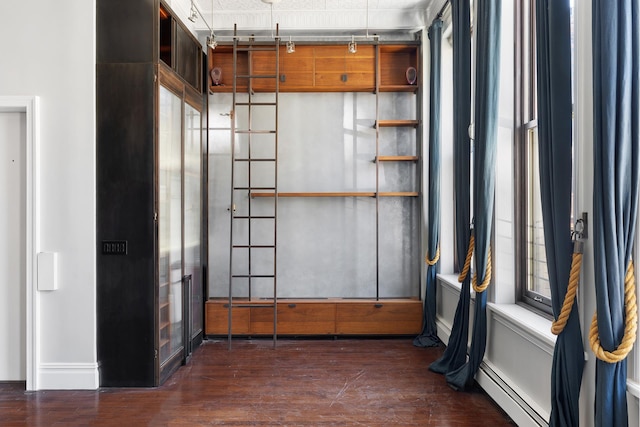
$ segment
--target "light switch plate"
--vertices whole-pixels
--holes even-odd
[[[58,289],[58,277],[57,266],[58,254],[50,252],[39,252],[37,256],[37,287],[39,291],[52,291]]]

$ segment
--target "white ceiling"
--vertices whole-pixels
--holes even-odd
[[[194,0],[209,26],[213,21],[213,28],[216,34],[228,34],[236,23],[239,32],[257,33],[271,31],[278,24],[281,36],[307,34],[352,34],[357,31],[368,31],[372,34],[380,33],[416,31],[429,25],[446,0],[280,0],[271,5],[259,0]],[[176,3],[180,3],[180,8],[188,12],[191,0],[172,0],[172,7],[176,9]],[[200,18],[194,25],[194,31],[199,32],[209,31],[207,26]]]

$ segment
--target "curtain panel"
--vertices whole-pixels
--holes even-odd
[[[594,96],[594,119],[593,123],[594,151],[594,197],[593,204],[594,284],[596,293],[597,335],[601,348],[609,352],[615,351],[621,343],[625,334],[625,324],[632,317],[625,313],[625,276],[632,259],[638,203],[638,170],[640,135],[640,37],[639,2],[635,0],[592,0]],[[628,420],[626,390],[627,372],[627,358],[613,362],[601,360],[601,355],[596,364],[595,426],[627,426]]]
[[[476,81],[474,104],[475,127],[474,150],[474,191],[473,198],[475,251],[475,282],[480,285],[491,276],[490,246],[494,203],[495,177],[495,165],[497,141],[498,97],[499,84],[501,0],[478,0],[477,6]],[[476,292],[472,341],[467,363],[458,369],[446,374],[447,383],[455,389],[464,389],[471,385],[485,353],[487,332],[486,315],[487,291]]]
[[[430,42],[430,95],[429,112],[430,116],[429,127],[429,161],[428,184],[429,188],[427,252],[426,259],[427,267],[423,316],[423,328],[420,335],[414,339],[414,345],[421,347],[428,347],[437,346],[440,342],[437,336],[436,317],[436,277],[439,264],[438,262],[440,251],[439,245],[440,221],[440,155],[441,133],[440,129],[441,113],[441,100],[440,96],[441,90],[441,49],[442,19],[436,18],[428,31]]]
[[[471,118],[471,45],[470,22],[470,4],[468,0],[451,0],[453,43],[453,131],[455,214],[457,264],[461,270],[464,263],[470,238],[470,142],[468,130]],[[469,324],[470,292],[471,277],[468,273],[462,281],[460,294],[447,347],[441,357],[428,367],[431,371],[443,374],[456,370],[466,363]]]
[[[571,219],[572,145],[571,41],[570,26],[570,0],[536,0],[536,23],[538,126],[539,172],[547,264],[554,318],[558,320],[568,288],[573,249],[570,225]],[[551,403],[550,426],[579,426],[579,397],[584,361],[584,354],[578,309],[575,299],[566,325],[557,338],[554,351],[551,378]]]

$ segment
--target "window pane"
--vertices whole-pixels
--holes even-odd
[[[540,190],[537,128],[530,128],[527,134],[527,140],[529,148],[528,179],[527,246],[527,290],[545,298],[551,298],[546,258],[544,236],[544,232],[541,201]]]
[[[493,250],[494,258],[494,281],[495,285],[494,301],[498,303],[511,303],[514,297],[513,286],[515,275],[515,243],[514,239],[515,215],[514,191],[515,187],[514,117],[515,63],[513,46],[515,42],[514,2],[503,2],[502,6],[500,48],[500,72],[496,164],[495,168],[496,178],[495,184],[494,235]]]

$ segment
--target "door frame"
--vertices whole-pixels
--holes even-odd
[[[26,285],[26,390],[38,390],[39,344],[40,340],[39,315],[39,296],[37,290],[37,254],[40,248],[39,185],[39,175],[40,169],[39,156],[40,150],[39,119],[39,98],[35,96],[0,96],[0,113],[8,113],[17,112],[26,114],[25,127],[26,145],[25,149],[26,159],[24,172],[26,183],[26,246],[25,261],[26,269],[25,273]]]

